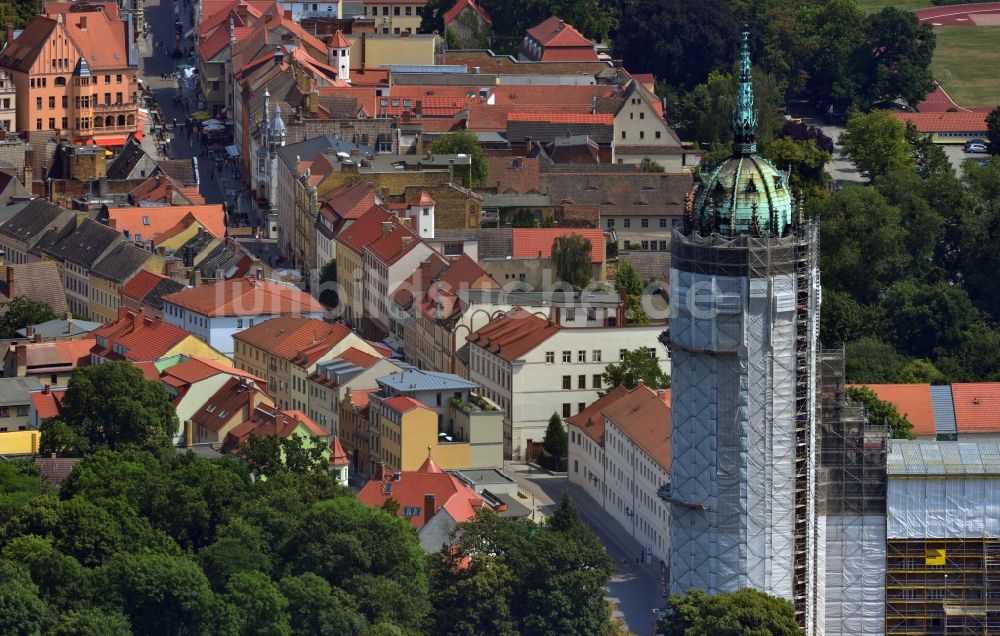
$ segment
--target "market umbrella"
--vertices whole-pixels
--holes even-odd
[[[195,68],[191,65],[186,63],[180,63],[182,64],[178,64],[176,68],[180,70],[186,70]]]
[[[211,118],[212,119],[207,119],[201,122],[203,126],[216,125],[224,125],[222,124],[224,123],[217,119]]]
[[[211,118],[211,114],[206,111],[198,111],[190,115],[192,119],[199,122]]]
[[[226,128],[220,124],[213,124],[202,127],[205,132],[219,132],[224,130]]]

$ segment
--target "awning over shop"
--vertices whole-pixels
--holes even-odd
[[[127,137],[117,136],[119,137],[99,137],[94,139],[93,142],[97,145],[104,147],[113,147],[126,145]]]

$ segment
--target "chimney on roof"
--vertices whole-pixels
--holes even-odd
[[[189,419],[184,421],[185,441],[185,447],[190,449],[193,445],[193,421]]]
[[[16,373],[16,377],[25,377],[27,368],[26,359],[26,344],[17,344],[15,347]]]
[[[87,31],[87,16],[85,15],[81,15],[80,18],[79,25],[79,29],[82,31]]]
[[[15,276],[13,268],[9,265],[6,269],[7,296],[12,300],[14,299],[16,295]]]
[[[34,334],[34,327],[29,325],[25,327],[26,336],[29,338],[33,338]]]
[[[527,135],[524,137],[525,149],[525,155],[529,154],[533,149],[534,145],[533,138]]]
[[[436,511],[436,494],[429,493],[424,495],[424,518],[423,520],[425,524],[433,517]]]
[[[393,223],[390,221],[382,221],[382,236],[385,236],[389,234],[393,231]]]
[[[39,333],[34,333],[32,339],[33,343],[41,343],[42,341],[42,335]]]
[[[7,36],[6,43],[7,45],[11,44],[14,40],[14,28],[13,24],[8,23],[7,26],[7,32],[6,30]]]
[[[409,246],[412,242],[413,237],[408,235],[406,235],[401,237],[401,244],[404,248],[405,247]]]
[[[45,384],[42,390],[42,394],[48,395],[51,391],[51,385],[49,384]]]
[[[384,480],[385,476],[385,465],[383,461],[378,462],[374,477],[374,479],[380,481]]]

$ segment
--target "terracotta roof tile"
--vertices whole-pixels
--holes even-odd
[[[468,341],[507,361],[517,360],[526,353],[531,351],[560,330],[560,326],[519,307],[515,307],[504,315],[493,320],[477,331],[468,336]]]
[[[323,306],[312,296],[291,285],[252,278],[240,278],[218,282],[212,285],[189,288],[164,296],[163,300],[191,311],[209,317],[234,316],[255,316],[318,313],[324,312]]]
[[[97,339],[105,338],[109,346],[101,347],[99,343],[92,348],[92,353],[106,359],[127,359],[136,362],[157,360],[162,357],[186,338],[190,337],[189,333],[158,318],[151,318],[140,313],[122,309],[119,319],[96,329],[93,333]],[[116,344],[124,347],[126,353],[122,356],[113,350]]]
[[[138,301],[140,301],[162,280],[166,279],[167,277],[143,269],[123,285],[120,292],[122,296]]]
[[[666,471],[670,470],[670,390],[660,392],[640,384],[602,410],[604,417],[613,422],[624,434],[644,451]]]
[[[364,214],[354,223],[340,233],[337,237],[337,241],[347,246],[358,254],[362,253],[365,246],[382,235],[382,223],[389,220],[391,216],[383,208],[375,206]]]
[[[586,38],[572,26],[566,23],[557,16],[552,16],[541,23],[527,30],[527,34],[544,47],[580,47],[593,46],[592,42]]]
[[[901,112],[891,111],[890,115],[903,122],[912,122],[920,133],[964,132],[983,133],[987,132],[986,118],[989,113],[977,112],[955,112],[921,113]]]
[[[988,433],[1000,432],[1000,382],[987,382],[983,383],[972,383],[952,384],[952,393],[957,430],[960,435],[964,433]]]
[[[491,16],[483,8],[479,6],[472,0],[457,0],[453,6],[443,15],[443,22],[446,27],[452,22],[467,8],[473,11],[482,19],[486,22],[492,24]]]
[[[261,392],[251,383],[247,383],[240,378],[231,378],[210,398],[194,413],[191,419],[197,424],[214,432],[218,432],[232,419],[233,415],[241,411],[246,412],[253,403],[254,394]]]
[[[340,353],[337,357],[358,367],[363,369],[367,369],[383,358],[369,354],[353,347],[351,347]]]
[[[263,380],[254,375],[236,368],[224,365],[209,359],[197,357],[192,357],[164,369],[160,374],[160,379],[165,381],[169,379],[177,380],[180,384],[192,384],[216,375],[223,374],[246,378],[262,384]]]
[[[65,9],[61,7],[57,9],[64,16],[63,24],[70,38],[86,57],[87,63],[92,70],[106,70],[124,69],[128,67],[128,51],[129,45],[126,32],[127,24],[119,18],[117,3],[91,3],[88,11],[78,3],[68,4]],[[56,18],[56,14],[52,14],[48,17]],[[74,65],[76,60],[70,60]]]
[[[108,226],[122,233],[127,233],[130,238],[135,239],[140,235],[144,241],[156,238],[172,230],[189,216],[193,216],[208,232],[217,238],[223,238],[226,233],[225,217],[222,204],[204,204],[206,205],[132,207],[108,208]]]
[[[936,434],[936,430],[929,384],[869,384],[865,386],[876,394],[879,399],[892,403],[900,414],[906,416],[913,426],[913,433],[917,435],[932,436]]]
[[[414,409],[421,408],[421,409],[430,410],[429,408],[414,398],[407,396],[394,396],[383,401],[383,404],[388,408],[399,413],[404,413]]]
[[[438,469],[438,472],[418,471],[401,472],[396,480],[391,473],[382,479],[374,479],[368,482],[357,495],[359,501],[368,507],[381,507],[386,499],[391,498],[399,503],[398,515],[403,516],[404,508],[419,508],[419,514],[407,517],[412,527],[419,530],[429,519],[425,513],[425,495],[434,495],[434,515],[444,508],[455,521],[460,522],[471,519],[484,504],[483,500],[471,489],[457,478]]]
[[[628,394],[628,390],[620,384],[575,415],[564,419],[567,425],[574,425],[603,448],[605,426],[603,410],[611,406],[624,396]]]
[[[65,395],[66,389],[55,389],[49,388],[48,390],[34,391],[31,394],[31,398],[38,417],[40,421],[61,415],[62,404]]]
[[[353,332],[345,325],[337,323],[328,323],[317,319],[293,316],[281,316],[258,324],[248,329],[235,333],[233,338],[287,360],[293,361],[304,366],[308,366]]]
[[[605,240],[603,231],[598,229],[576,228],[513,228],[513,258],[550,258],[553,244],[556,238],[563,236],[578,235],[590,240],[592,252],[591,257],[592,264],[603,263],[605,259]]]
[[[333,466],[338,466],[349,465],[350,459],[339,440],[339,436],[333,435],[329,447],[330,451],[329,456],[329,464]]]
[[[358,219],[376,205],[375,190],[371,183],[363,182],[348,183],[332,191],[324,198],[324,202],[339,216],[346,219]]]
[[[28,375],[39,374],[51,374],[71,370],[81,366],[87,366],[90,362],[90,352],[97,342],[93,337],[77,340],[59,340],[43,342],[34,342],[22,343],[25,348],[27,371]],[[12,349],[22,344],[12,344]]]
[[[563,123],[574,124],[592,124],[613,125],[614,121],[614,116],[606,113],[596,114],[574,113],[538,113],[512,112],[508,114],[508,121],[533,122]]]
[[[390,232],[384,232],[365,247],[384,264],[391,265],[411,251],[422,241],[416,234],[402,224],[397,217],[392,217],[386,222],[392,224]]]

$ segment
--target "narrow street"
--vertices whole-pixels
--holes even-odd
[[[643,548],[588,497],[579,487],[570,484],[566,476],[555,476],[532,469],[527,464],[508,462],[504,470],[515,478],[521,490],[532,498],[521,501],[535,512],[535,520],[540,521],[544,515],[551,514],[563,493],[568,491],[580,512],[581,518],[591,529],[613,559],[616,569],[609,584],[608,597],[617,604],[619,613],[631,632],[640,636],[646,636],[653,633],[654,609],[663,609],[666,600],[660,595],[661,578],[659,564],[636,564],[636,558]]]

